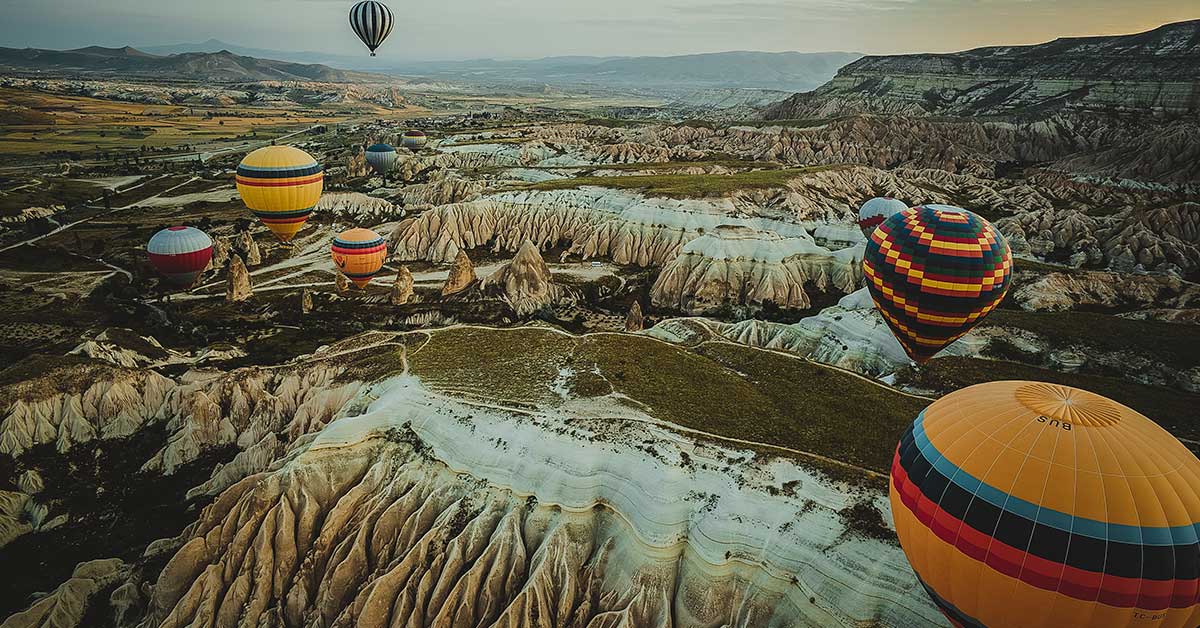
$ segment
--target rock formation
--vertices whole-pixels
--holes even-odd
[[[491,275],[483,279],[480,286],[485,293],[499,296],[520,316],[525,316],[562,300],[568,296],[567,290],[562,286],[554,283],[549,269],[536,246],[527,239],[521,246],[512,260],[498,269]]]
[[[861,249],[845,249],[836,253],[819,246],[807,235],[786,238],[772,232],[757,231],[744,227],[720,226],[685,245],[678,256],[663,268],[651,290],[651,299],[656,306],[674,309],[691,314],[699,314],[724,305],[759,307],[769,302],[785,309],[807,309],[811,304],[805,286],[822,291],[833,289],[846,293],[854,291],[860,275]]]
[[[240,256],[235,253],[230,256],[228,271],[227,272],[225,301],[230,302],[242,302],[248,299],[252,293],[252,287],[248,271]]]
[[[1012,297],[1023,309],[1037,311],[1064,311],[1078,309],[1094,310],[1099,309],[1117,310],[1126,308],[1179,310],[1200,305],[1200,286],[1186,282],[1174,275],[1155,275],[1089,271],[1018,273],[1013,282]]]
[[[644,330],[644,319],[641,307],[639,302],[635,300],[632,305],[625,319],[625,330],[629,332],[637,332]]]
[[[442,178],[428,183],[404,186],[400,191],[400,199],[405,207],[429,207],[453,203],[463,202],[477,198],[484,189],[484,184],[479,181],[455,176]]]
[[[340,294],[345,294],[349,291],[350,285],[349,279],[343,274],[341,272],[337,272],[335,276],[335,289]]]
[[[1040,45],[986,47],[953,54],[915,54],[865,57],[840,69],[833,80],[811,93],[800,94],[768,111],[767,116],[781,119],[807,117],[818,111],[828,116],[849,110],[885,113],[928,113],[942,115],[976,115],[1064,109],[1105,112],[1117,110],[1187,114],[1200,110],[1193,83],[1200,78],[1195,60],[1200,54],[1200,21],[1171,23],[1145,33],[1118,36],[1062,38]]]
[[[0,424],[0,453],[17,456],[37,444],[54,443],[58,452],[66,452],[75,444],[98,438],[109,439],[130,436],[146,423],[156,419],[169,391],[174,387],[173,382],[153,371],[119,368],[100,362],[49,369],[39,378],[4,388],[0,398],[0,407],[4,417]]]
[[[379,397],[356,416],[333,423],[290,455],[288,464],[252,475],[224,490],[187,531],[153,587],[146,624],[162,627],[260,625],[276,617],[287,625],[372,626],[558,626],[739,625],[746,626],[868,624],[920,625],[938,621],[936,612],[912,583],[898,546],[848,535],[839,512],[855,499],[812,472],[784,459],[746,466],[737,462],[754,456],[690,441],[640,418],[619,429],[597,430],[556,410],[532,420],[501,410],[483,410],[429,392],[413,377],[392,379],[376,391]],[[598,458],[563,455],[583,443],[604,442],[607,454]],[[654,457],[629,443],[655,442]],[[452,419],[461,412],[472,413],[471,422]],[[779,484],[796,488],[782,495]]]
[[[1129,272],[1135,269],[1189,272],[1200,267],[1200,203],[1184,202],[1151,209],[1128,207],[1110,215],[1096,217],[1074,209],[1048,209],[1025,211],[997,221],[997,226],[1009,239],[1016,253],[1028,253],[1043,259],[1064,262],[1072,266],[1106,266],[1118,271]]]
[[[206,271],[224,268],[228,261],[231,248],[227,238],[213,238],[213,255],[207,268]]]
[[[128,576],[129,569],[119,558],[86,561],[78,565],[69,579],[52,592],[39,600],[27,610],[14,614],[0,624],[0,628],[72,628],[81,624],[90,604],[102,603],[92,598]]]
[[[236,238],[233,248],[243,259],[247,266],[256,266],[262,263],[261,251],[256,241],[248,230],[241,232]]]
[[[475,283],[477,279],[474,267],[465,251],[459,250],[449,271],[447,279],[441,292],[442,296],[447,296],[461,292]]]
[[[414,280],[410,270],[406,265],[400,265],[394,282],[389,295],[389,302],[393,305],[404,305],[408,303],[413,296]]]
[[[371,196],[358,192],[327,192],[322,195],[314,210],[322,215],[329,215],[350,220],[355,223],[374,224],[398,219],[404,215],[404,210],[388,200]]]
[[[365,157],[365,151],[360,147],[346,159],[346,168],[347,176],[351,178],[356,178],[365,176],[371,172]]]
[[[876,310],[866,288],[862,288],[842,298],[838,303],[794,324],[785,324],[751,319],[735,323],[709,322],[712,329],[723,337],[746,345],[787,351],[824,363],[872,376],[886,375],[912,362]],[[941,355],[978,355],[986,342],[979,333],[973,332],[945,349]],[[654,327],[670,328],[674,323],[669,319]]]
[[[516,251],[527,239],[541,250],[562,243],[570,243],[568,254],[584,258],[611,258],[615,263],[657,267],[676,256],[684,243],[722,224],[742,225],[791,235],[806,232],[800,225],[773,217],[740,215],[731,199],[647,199],[639,194],[598,188],[574,190],[504,193],[469,202],[441,206],[401,222],[390,237],[395,259],[410,260],[418,259],[444,263],[454,259],[460,251],[490,243],[493,251]]]
[[[313,309],[314,305],[312,293],[309,289],[305,288],[301,290],[300,305],[301,313],[304,314],[310,313]]]

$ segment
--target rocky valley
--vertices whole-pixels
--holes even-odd
[[[587,100],[474,91],[424,80],[315,76],[164,84],[98,75],[0,77],[6,164],[0,179],[0,565],[19,576],[0,583],[0,627],[532,626],[594,628],[669,626],[950,626],[905,557],[887,493],[898,442],[929,405],[975,383],[1027,379],[1088,389],[1145,414],[1193,453],[1200,453],[1200,174],[1195,95],[1195,22],[1144,33],[932,55],[853,57],[828,84],[765,107],[739,91],[720,111],[666,103],[643,110],[606,91]],[[883,195],[910,205],[951,204],[988,219],[1014,256],[1008,293],[985,319],[926,363],[913,362],[877,308],[862,264],[871,246],[858,224],[860,205]],[[243,157],[273,143],[303,150],[322,171],[322,191],[306,222],[285,244],[245,209]],[[173,286],[147,255],[147,240],[172,225],[191,225],[212,243],[190,286]],[[365,285],[330,250],[356,229],[386,251]],[[101,145],[30,150],[29,134],[65,143],[84,129]],[[93,115],[129,131],[135,105],[146,135],[101,138]],[[101,65],[114,71],[168,63],[128,52]],[[377,166],[377,144],[395,145],[393,161]],[[404,144],[417,127],[428,142]]]

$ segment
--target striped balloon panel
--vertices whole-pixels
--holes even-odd
[[[374,0],[366,0],[353,5],[350,14],[350,23],[355,33],[369,49],[373,56],[375,51],[390,34],[394,25],[393,15],[388,7],[382,3]]]
[[[323,173],[320,164],[304,151],[287,146],[274,146],[256,150],[246,157],[238,167],[236,180],[238,190],[246,206],[282,241],[287,242],[302,228],[320,197],[323,187]]]
[[[918,577],[940,609],[955,625],[1030,628],[1067,626],[1089,628],[1129,626],[1195,628],[1200,616],[1200,462],[1171,435],[1137,412],[1099,396],[1065,386],[1011,381],[978,385],[950,394],[928,407],[905,433],[896,451],[891,471],[890,498],[897,535]]]
[[[335,238],[331,247],[331,256],[339,271],[360,288],[365,287],[382,267],[386,257],[386,244],[382,237],[368,229],[357,228],[343,232]]]
[[[379,174],[386,174],[397,160],[398,156],[395,150],[392,146],[384,144],[376,144],[366,149],[365,154],[365,158],[368,164]]]
[[[147,244],[147,252],[151,263],[169,282],[183,286],[191,285],[200,274],[206,269],[212,258],[212,240],[203,231],[190,227],[177,226],[161,230],[154,235]]]
[[[886,219],[871,234],[866,245],[862,266],[869,290],[879,311],[910,357],[919,362],[925,362],[943,348],[966,333],[1001,302],[1009,286],[1012,268],[1011,252],[1004,237],[986,220],[968,211],[948,206],[929,205],[912,208]]]
[[[409,135],[407,132],[401,139],[403,147],[410,148],[419,148],[425,146],[428,138],[424,134],[418,135]]]

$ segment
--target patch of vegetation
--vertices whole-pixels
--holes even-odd
[[[1200,352],[1200,335],[1193,326],[1159,321],[1129,319],[1098,313],[1076,311],[1060,312],[1030,312],[1018,310],[996,309],[980,326],[1019,328],[1032,332],[1044,338],[1053,339],[1057,345],[1084,345],[1103,352],[1127,351],[1151,356],[1166,365],[1184,370],[1195,366]]]
[[[784,168],[783,164],[776,162],[749,160],[744,160],[731,156],[716,156],[712,159],[693,161],[660,162],[646,163],[625,163],[582,166],[557,166],[541,168],[545,170],[562,170],[581,171],[587,173],[597,170],[634,171],[655,170],[677,170],[685,168],[700,167],[704,168],[719,166],[734,169],[764,169],[775,170]]]
[[[1195,410],[1200,406],[1200,395],[1103,376],[1066,373],[1013,362],[954,356],[934,359],[920,367],[906,367],[897,372],[897,383],[942,394],[984,382],[1010,380],[1025,380],[1049,382],[1085,389],[1115,400],[1147,416],[1175,435],[1193,441],[1200,440],[1200,419]],[[1191,445],[1192,450],[1200,453],[1200,446]]]
[[[466,392],[498,400],[533,403],[555,403],[559,398],[550,387],[564,367],[574,371],[567,385],[575,396],[587,398],[617,393],[625,395],[659,419],[715,435],[810,452],[886,474],[898,438],[926,403],[921,399],[903,395],[856,376],[792,357],[729,343],[706,343],[691,350],[638,335],[598,334],[576,337],[549,330],[528,327],[508,330],[453,328],[432,332],[430,342],[409,356],[412,372],[436,388]],[[834,479],[860,483],[865,476],[854,469],[804,456],[794,457]],[[745,445],[761,455],[788,455],[774,447]]]
[[[0,193],[0,215],[15,215],[29,207],[50,207],[56,204],[71,208],[101,196],[103,187],[91,182],[62,178],[53,178],[42,181],[32,181],[30,185],[6,192]]]
[[[848,534],[857,535],[898,545],[898,539],[894,531],[888,527],[880,510],[873,502],[867,499],[863,499],[839,511],[840,516]]]
[[[684,174],[644,175],[610,177],[596,176],[553,180],[516,186],[518,190],[553,190],[574,189],[584,186],[594,186],[615,189],[639,190],[649,195],[676,198],[692,198],[717,197],[742,190],[784,188],[789,180],[809,173],[843,167],[839,166],[816,166],[811,167],[744,171],[725,175],[702,174],[698,175]]]
[[[501,400],[529,403],[553,401],[556,397],[548,385],[556,379],[560,365],[576,343],[572,337],[544,329],[530,328],[499,330],[468,328],[452,328],[432,332],[430,341],[409,356],[411,372],[435,387],[478,394]]]

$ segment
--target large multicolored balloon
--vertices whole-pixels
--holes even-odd
[[[874,230],[867,241],[862,267],[875,305],[909,356],[919,363],[925,362],[943,348],[965,334],[998,305],[1006,294],[1012,274],[1012,255],[1006,240],[987,220],[964,209],[943,205],[927,205],[908,209],[887,219]]]
[[[343,232],[335,238],[331,247],[332,258],[339,271],[360,288],[365,287],[383,266],[386,256],[386,244],[383,238],[371,229],[355,228]]]
[[[878,197],[867,200],[860,208],[857,223],[865,236],[869,237],[876,227],[885,220],[895,214],[908,210],[908,205],[897,199],[890,197]]]
[[[323,188],[323,174],[321,165],[311,156],[302,150],[288,146],[270,146],[255,150],[246,156],[239,165],[236,178],[237,188],[245,205],[283,242],[288,242],[301,230],[319,199]]]
[[[152,236],[147,245],[147,252],[151,263],[169,282],[181,286],[190,286],[207,267],[213,255],[213,241],[207,234],[196,228],[184,226],[174,226],[159,231]]]
[[[417,130],[409,130],[402,135],[401,142],[403,147],[415,150],[424,147],[427,142],[427,137],[424,132]]]
[[[394,18],[389,8],[381,2],[374,0],[365,0],[356,4],[351,8],[349,17],[352,28],[361,41],[368,47],[372,56],[377,56],[375,52],[392,31],[394,24]]]
[[[366,149],[365,154],[365,158],[367,162],[377,174],[386,175],[397,160],[398,156],[395,149],[391,146],[387,144],[374,144]]]
[[[1200,461],[1173,436],[1138,412],[1098,395],[1068,386],[1022,381],[1003,381],[977,385],[948,394],[925,409],[903,436],[892,462],[889,493],[896,532],[916,575],[940,610],[958,627],[1023,628],[1193,628],[1200,625]]]

